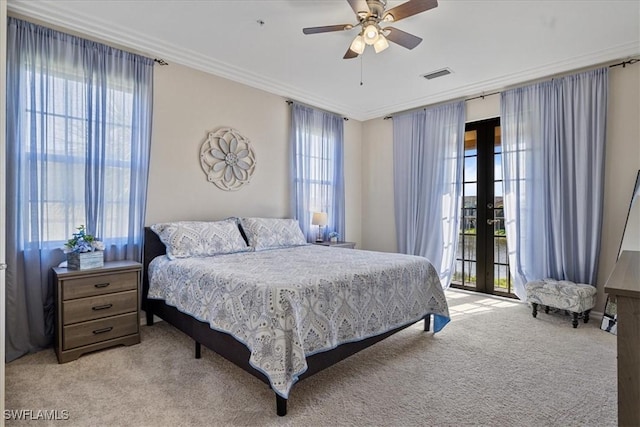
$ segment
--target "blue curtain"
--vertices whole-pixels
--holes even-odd
[[[602,217],[608,76],[608,67],[503,92],[501,96],[501,122],[502,130],[505,222],[510,266],[516,295],[521,299],[525,299],[524,283],[548,277],[595,285],[597,275]]]
[[[106,244],[105,260],[140,260],[145,210],[151,127],[153,70],[153,60],[10,17],[8,21],[7,54],[7,265],[6,289],[7,301],[6,361],[51,345],[54,325],[54,292],[49,280],[51,268],[64,260],[63,245],[80,224]]]
[[[459,231],[464,153],[465,108],[464,101],[453,103],[395,116],[393,120],[394,186],[395,219],[398,249],[403,253],[427,257],[439,273],[443,287],[449,287],[455,264],[455,258]]]
[[[336,231],[344,240],[345,234],[344,156],[344,119],[337,115],[312,108],[308,106],[292,103],[291,133],[292,157],[292,180],[293,184],[292,211],[308,241],[314,241],[319,227],[311,225],[313,212],[326,212],[328,217],[328,224],[323,229],[325,241],[329,232]]]

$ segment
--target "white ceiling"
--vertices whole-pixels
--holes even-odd
[[[423,38],[423,42],[412,51],[391,43],[390,48],[377,55],[370,46],[361,58],[347,60],[341,59],[358,30],[310,35],[303,35],[302,27],[355,23],[354,14],[346,0],[242,0],[228,1],[206,0],[8,0],[8,11],[28,16],[127,47],[151,56],[182,64],[360,120],[365,120],[441,101],[487,93],[530,80],[609,61],[640,55],[640,0],[592,0],[440,0],[437,8],[397,22],[393,26]],[[446,67],[454,73],[428,82],[421,75]],[[403,2],[389,1],[387,9]]]

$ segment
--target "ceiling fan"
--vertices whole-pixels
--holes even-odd
[[[388,40],[408,49],[413,49],[421,42],[421,38],[390,26],[383,27],[380,25],[398,21],[436,7],[438,6],[437,0],[411,0],[385,11],[387,0],[347,0],[357,17],[359,23],[353,24],[345,24],[303,28],[303,34],[313,34],[338,31],[350,30],[356,27],[362,28],[351,44],[343,58],[348,59],[354,58],[362,54],[367,45],[372,45],[377,54],[389,47]]]

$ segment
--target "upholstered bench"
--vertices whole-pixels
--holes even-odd
[[[585,284],[580,284],[565,280],[558,281],[550,279],[529,282],[525,285],[527,300],[532,306],[532,314],[535,319],[537,315],[538,304],[545,307],[545,313],[548,313],[550,307],[571,312],[573,328],[577,328],[579,315],[583,316],[584,323],[588,323],[590,310],[595,306],[596,300],[596,287]]]

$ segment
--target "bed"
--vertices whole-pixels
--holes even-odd
[[[434,332],[439,331],[449,320],[447,303],[435,269],[425,258],[305,244],[298,226],[278,229],[278,237],[269,242],[253,239],[260,231],[253,233],[250,220],[239,228],[242,240],[223,248],[223,255],[203,256],[202,243],[198,243],[198,256],[181,256],[158,229],[145,228],[144,266],[142,308],[146,311],[148,325],[152,325],[155,314],[195,340],[195,357],[200,358],[201,344],[209,348],[269,385],[275,393],[277,415],[286,415],[289,392],[294,384],[423,319],[426,332],[430,329],[432,315]],[[211,239],[206,232],[191,230],[186,239]],[[229,224],[222,240],[236,239]],[[264,229],[265,219],[256,221]],[[173,240],[186,240],[183,234]],[[288,228],[293,236],[286,237]],[[205,255],[212,251],[204,248]]]

